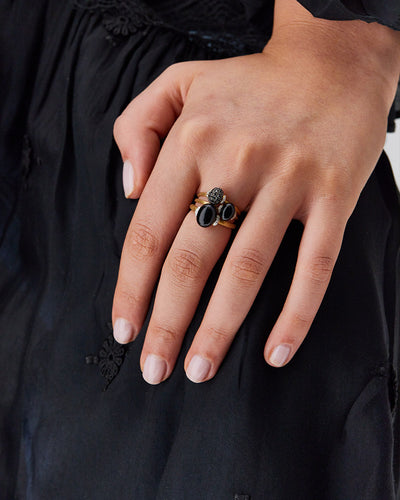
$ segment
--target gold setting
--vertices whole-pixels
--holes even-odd
[[[231,229],[234,229],[236,226],[235,222],[238,218],[241,212],[232,202],[228,201],[226,196],[224,193],[221,200],[219,203],[210,203],[208,196],[212,190],[205,192],[198,192],[194,201],[190,206],[190,209],[195,212],[196,217],[198,211],[200,207],[207,204],[211,204],[215,206],[217,210],[217,214],[216,219],[211,225],[221,225]],[[222,220],[220,216],[221,209],[227,203],[232,204],[235,210],[235,213],[233,217],[227,221]],[[205,200],[201,197],[206,198]]]

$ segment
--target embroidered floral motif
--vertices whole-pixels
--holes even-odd
[[[111,32],[115,35],[121,35],[126,36],[137,31],[138,27],[134,25],[128,17],[124,16],[113,17],[105,14],[104,18],[103,23],[106,29]]]
[[[123,362],[124,357],[125,353],[125,348],[121,345],[115,341],[114,337],[111,334],[103,343],[102,348],[99,353],[99,363],[100,371],[106,380],[110,382],[114,379],[118,372]]]
[[[139,31],[145,34],[152,25],[160,24],[155,17],[154,17],[138,3],[132,2],[132,0],[75,0],[75,6],[81,8],[91,11],[93,13],[98,13],[101,17],[103,26],[109,34],[106,38],[115,46],[123,39]]]
[[[98,365],[100,370],[101,375],[105,378],[106,384],[102,391],[105,391],[118,374],[128,351],[128,346],[120,344],[114,339],[113,334],[110,334],[103,342],[102,347],[97,355],[89,355],[85,357],[86,364],[90,364]],[[112,324],[111,329],[112,331]]]
[[[151,23],[154,23],[155,19],[150,19],[150,16],[138,5],[136,9],[132,9],[132,3],[126,0],[98,0],[98,5],[103,17],[103,25],[112,35],[125,37],[135,33],[139,30],[146,30]]]
[[[160,26],[179,32],[191,41],[222,57],[231,55],[244,53],[250,49],[257,52],[264,44],[254,32],[244,33],[236,33],[224,32],[216,33],[204,27],[198,30],[194,30],[189,27],[193,22],[192,16],[186,17],[182,20],[178,19],[176,23],[162,19],[151,7],[137,0],[74,0],[75,7],[84,9],[101,16],[103,26],[108,33],[107,40],[116,46],[129,36],[139,31],[145,35],[151,27]],[[176,16],[182,15],[187,11],[176,8]]]

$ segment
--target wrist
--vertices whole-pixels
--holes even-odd
[[[301,58],[312,59],[315,66],[331,72],[334,68],[335,76],[346,75],[346,79],[350,85],[376,87],[381,93],[389,110],[395,95],[400,74],[400,32],[376,23],[368,23],[359,20],[353,21],[335,21],[317,18],[295,0],[275,0],[273,33],[263,52],[278,50],[281,57],[284,52],[294,51]]]

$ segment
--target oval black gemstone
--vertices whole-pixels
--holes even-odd
[[[196,217],[197,219],[198,224],[203,227],[207,227],[214,223],[216,219],[217,214],[217,210],[216,207],[210,204],[204,204],[198,209]]]
[[[220,215],[222,220],[225,221],[227,221],[234,217],[235,213],[235,208],[233,204],[231,203],[226,203],[222,208]]]
[[[224,193],[222,189],[222,188],[215,187],[209,191],[207,197],[210,203],[215,204],[220,204],[223,198]]]

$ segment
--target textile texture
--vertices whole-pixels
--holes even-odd
[[[157,386],[148,385],[141,376],[139,358],[155,295],[137,341],[120,347],[112,338],[111,309],[123,241],[137,201],[125,199],[122,188],[122,162],[112,136],[113,122],[130,101],[166,68],[177,61],[223,58],[253,52],[265,44],[271,32],[273,4],[260,1],[224,2],[223,15],[214,26],[207,21],[201,2],[183,2],[178,5],[196,13],[194,25],[172,23],[175,1],[140,4],[134,0],[35,1],[35,7],[25,0],[3,0],[0,9],[0,82],[3,94],[0,106],[0,499],[11,500],[129,499],[142,500],[399,500],[400,420],[398,402],[400,315],[400,198],[386,153],[382,154],[348,222],[342,247],[325,297],[305,341],[287,366],[276,370],[263,359],[263,346],[282,308],[290,286],[303,227],[293,219],[255,301],[216,376],[206,383],[194,384],[186,378],[182,363],[203,315],[225,257],[239,227],[232,231],[230,242],[208,280],[170,379]],[[162,200],[154,200],[154,211],[162,207]]]

